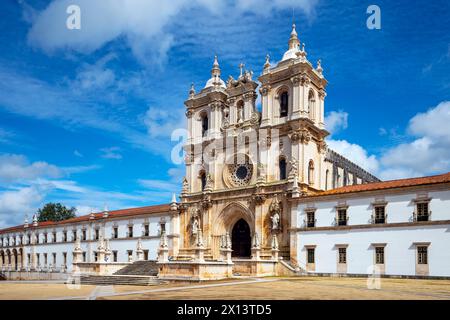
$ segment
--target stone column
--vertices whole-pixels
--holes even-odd
[[[271,251],[272,253],[272,260],[278,261],[279,257],[278,258],[279,253],[279,249],[277,235],[275,234],[273,234],[272,239]]]
[[[83,258],[82,257],[81,240],[80,237],[77,237],[75,244],[75,246],[73,252],[73,262],[74,264],[82,262]]]
[[[293,82],[292,97],[292,114],[291,118],[293,119],[297,119],[301,116],[300,97],[300,77],[296,76],[291,79],[292,84]]]

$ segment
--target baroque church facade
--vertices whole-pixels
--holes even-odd
[[[174,197],[170,204],[165,205],[98,213],[57,223],[39,223],[35,221],[0,231],[0,267],[10,278],[42,277],[42,273],[62,276],[72,273],[111,275],[140,261],[157,260],[157,276],[162,279],[202,280],[223,278],[240,275],[362,274],[374,274],[420,276],[450,276],[450,255],[444,245],[449,242],[450,214],[450,174],[383,182],[362,168],[327,147],[325,138],[329,135],[324,123],[326,88],[327,84],[320,61],[314,66],[308,61],[305,47],[301,44],[294,25],[288,43],[288,49],[278,63],[272,64],[268,56],[257,84],[252,73],[241,66],[239,77],[222,80],[219,62],[215,56],[210,79],[198,93],[192,86],[185,104],[189,136],[184,147],[186,172],[179,201]],[[261,103],[260,111],[255,104],[259,96]]]

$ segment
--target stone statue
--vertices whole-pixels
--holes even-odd
[[[289,174],[289,176],[293,178],[295,176],[298,174],[297,160],[293,157],[291,158],[293,159],[289,162],[291,167]]]
[[[275,197],[275,198],[271,204],[269,210],[271,214],[272,230],[275,231],[280,229],[280,220],[281,208],[277,197]]]
[[[198,217],[194,217],[193,219],[192,226],[192,234],[195,235],[198,233],[199,225]]]
[[[278,212],[274,212],[274,213],[271,218],[272,222],[272,230],[278,230],[280,227],[280,217]]]

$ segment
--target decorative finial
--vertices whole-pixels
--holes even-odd
[[[109,213],[107,205],[105,204],[103,213],[103,217],[106,218],[109,216]]]
[[[25,215],[24,224],[24,228],[28,228],[29,226],[28,215]]]
[[[266,56],[266,60],[264,65],[264,69],[266,69],[270,68],[270,56],[268,53]]]
[[[91,220],[95,219],[95,215],[92,208],[91,209],[91,210],[89,218]]]
[[[171,205],[170,203],[170,208],[172,211],[176,211],[178,208],[176,197],[175,193],[173,193],[172,196]]]
[[[245,66],[243,63],[240,63],[239,65],[240,73],[240,77],[239,75],[240,79],[243,75],[243,71]]]
[[[323,70],[322,66],[321,65],[321,60],[320,58],[317,62],[317,66],[316,69],[319,74],[322,74]]]
[[[189,92],[189,96],[192,97],[194,96],[196,92],[195,91],[194,83],[191,83],[191,86]]]
[[[290,36],[288,44],[289,44],[289,49],[298,49],[300,45],[300,41],[297,34],[296,30],[296,26],[294,23],[292,26],[292,30]]]
[[[33,217],[33,225],[35,228],[38,224],[38,219],[36,214],[34,214]]]

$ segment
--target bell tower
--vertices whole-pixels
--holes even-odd
[[[298,181],[315,189],[323,189],[321,164],[323,163],[326,146],[324,140],[329,133],[324,128],[324,101],[326,94],[325,89],[327,82],[323,75],[320,59],[315,67],[308,61],[304,43],[302,44],[299,38],[294,23],[288,42],[288,49],[284,54],[281,61],[274,66],[271,65],[269,56],[267,55],[262,74],[259,78],[261,83],[260,92],[261,96],[262,112],[261,128],[279,129],[280,141],[280,157],[268,171],[272,173],[269,180],[279,180],[288,174],[282,172],[288,162],[290,166],[289,172],[293,168],[298,170]]]

